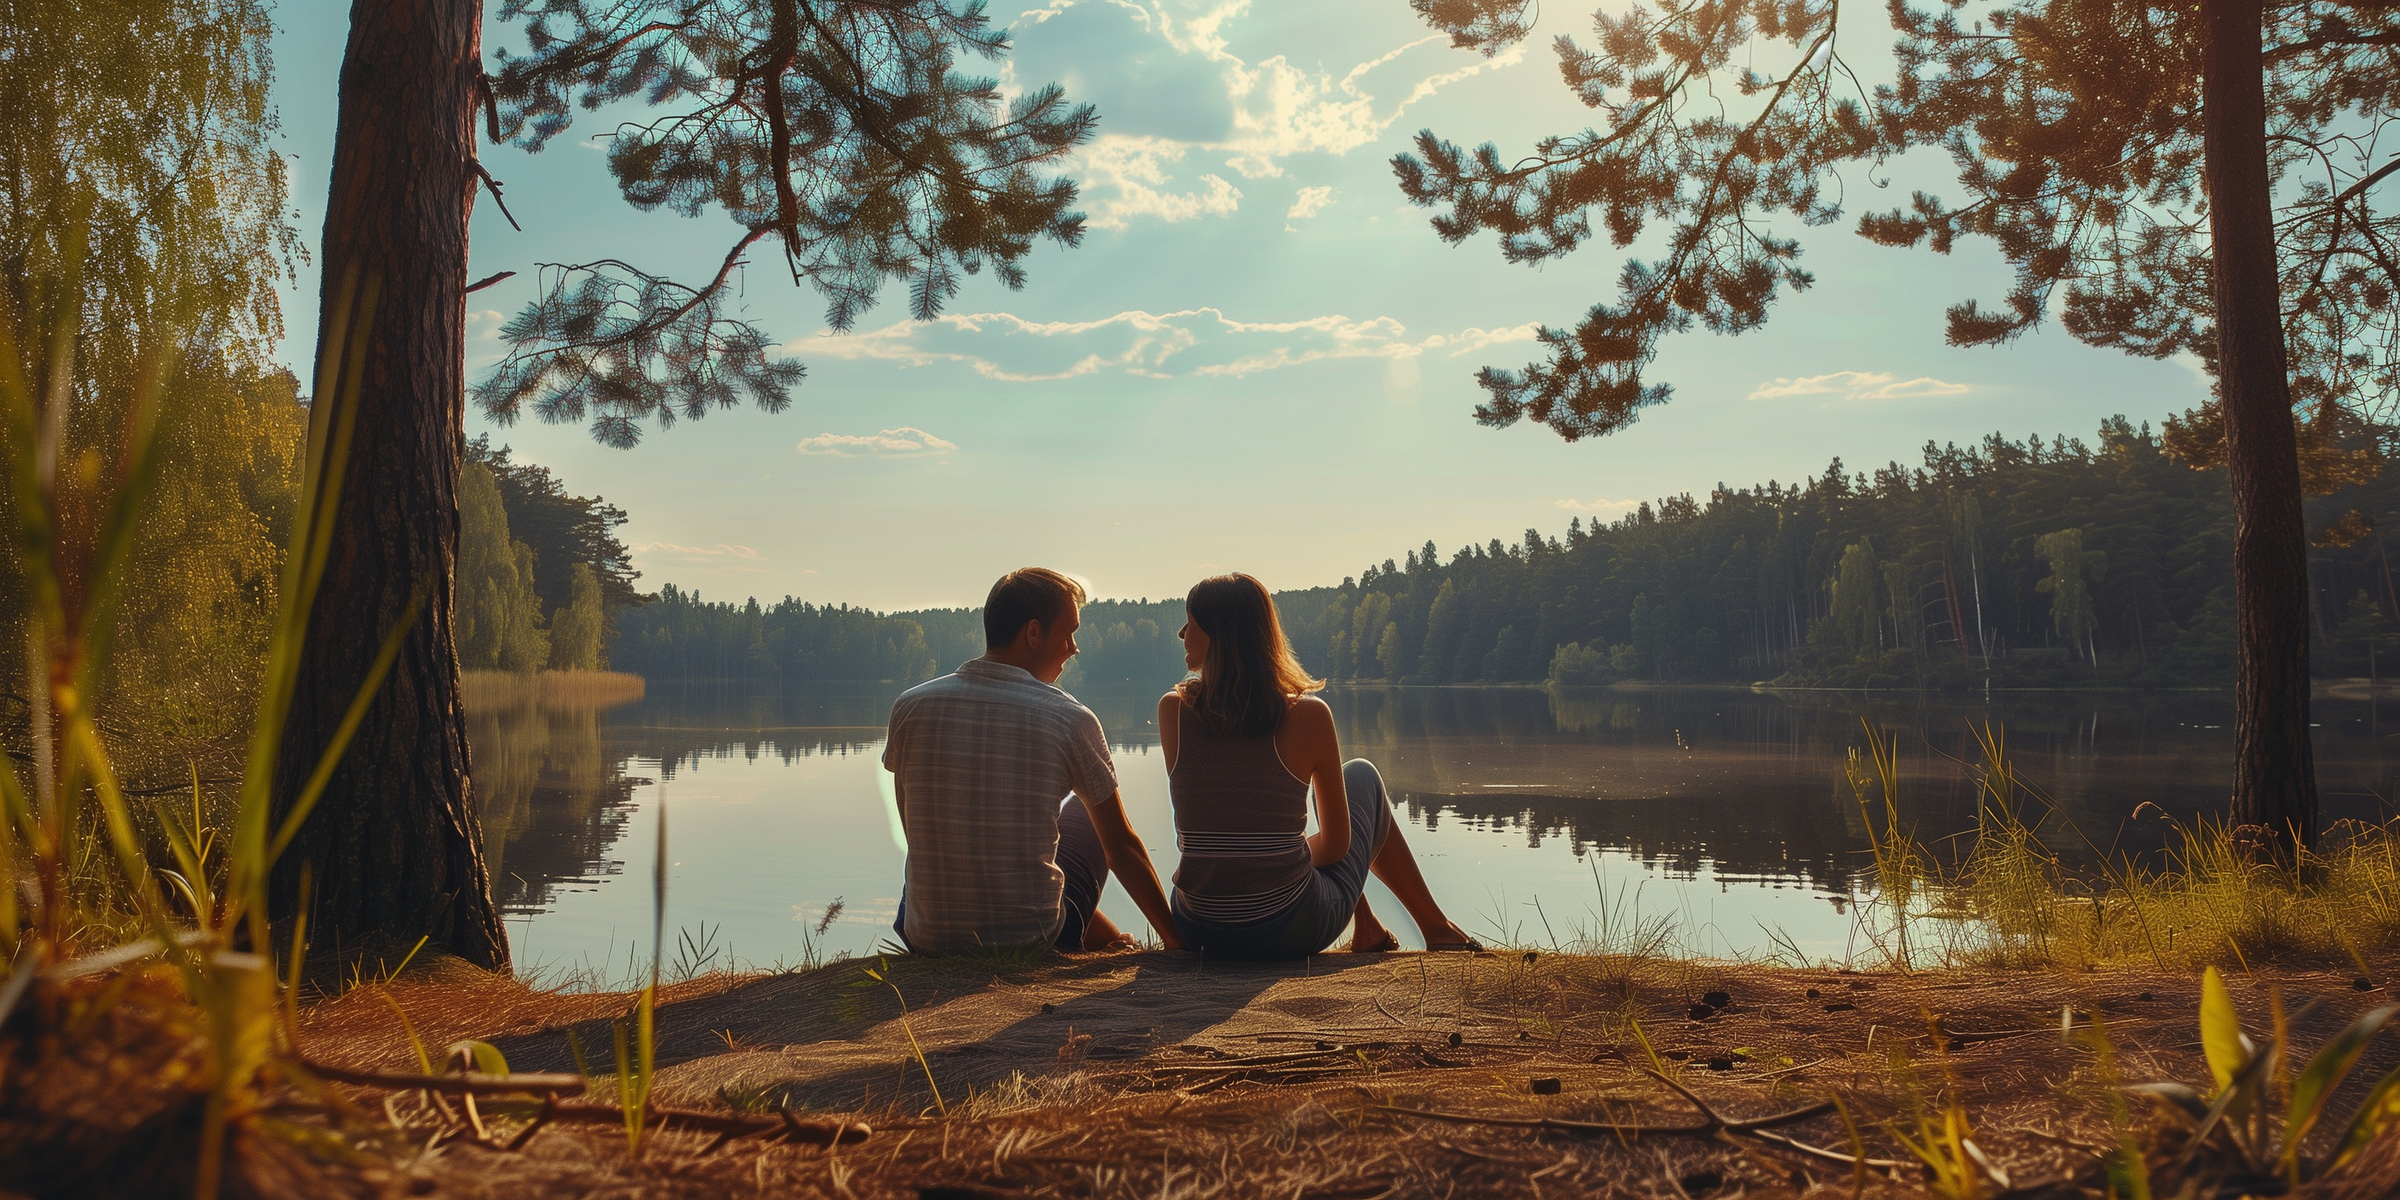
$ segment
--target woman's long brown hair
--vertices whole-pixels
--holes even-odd
[[[1183,703],[1212,735],[1244,737],[1270,736],[1279,726],[1292,698],[1321,688],[1324,682],[1308,676],[1289,646],[1269,592],[1257,578],[1239,573],[1202,580],[1187,593],[1186,616],[1209,640],[1197,678],[1184,681],[1177,689]]]

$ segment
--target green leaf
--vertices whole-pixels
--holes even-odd
[[[2294,1085],[2287,1111],[2282,1160],[2287,1169],[2296,1163],[2301,1143],[2315,1122],[2326,1099],[2338,1088],[2366,1047],[2395,1013],[2400,1013],[2400,1006],[2384,1006],[2365,1014],[2320,1048]]]
[[[2246,1039],[2222,976],[2216,967],[2210,966],[2205,971],[2199,1010],[2200,1033],[2205,1055],[2219,1091],[2229,1086],[2250,1058]]]
[[[2332,1168],[2339,1168],[2369,1146],[2396,1120],[2400,1120],[2400,1069],[2395,1069],[2378,1083],[2353,1117],[2334,1153],[2331,1163]]]
[[[2231,1121],[2237,1143],[2241,1136],[2239,1127],[2256,1106],[2253,1102],[2261,1098],[2273,1056],[2257,1055],[2245,1062],[2240,1071],[2218,1094],[2192,1133],[2191,1142],[2195,1145],[2205,1142],[2221,1123]]]

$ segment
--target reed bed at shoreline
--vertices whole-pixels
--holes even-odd
[[[2037,789],[2018,777],[2006,753],[2005,732],[1994,725],[1971,729],[1981,749],[1976,826],[1946,847],[1918,838],[1899,791],[1895,747],[1869,724],[1863,751],[1853,750],[1846,770],[1866,831],[1877,892],[1857,907],[1853,938],[1867,962],[1895,970],[1944,967],[2084,970],[2108,965],[2193,970],[2211,966],[2247,969],[2251,961],[2289,956],[2349,960],[2368,978],[2365,948],[2400,943],[2400,819],[2378,824],[2340,822],[2288,865],[2257,856],[2254,841],[2222,821],[2174,822],[2152,804],[2138,807],[2134,817],[2166,822],[2172,829],[2163,861],[2103,852]],[[2079,842],[2097,865],[2072,869],[2058,848]]]
[[[639,700],[646,694],[646,682],[641,675],[617,671],[545,670],[531,674],[488,670],[473,670],[461,672],[461,700],[467,711],[474,714],[528,706],[556,710],[600,710]]]

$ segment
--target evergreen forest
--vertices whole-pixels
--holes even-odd
[[[1609,523],[1573,519],[1561,537],[1535,530],[1442,554],[1432,542],[1329,586],[1277,593],[1286,629],[1310,671],[1335,680],[1422,683],[1758,682],[1853,688],[2066,687],[2228,687],[2234,644],[2229,558],[2233,523],[2224,471],[2193,469],[2150,429],[2114,416],[2091,439],[1990,436],[1972,447],[1927,444],[1921,464],[1854,472],[1837,459],[1815,478],[1667,497]],[[652,678],[918,681],[981,652],[974,609],[878,613],[842,605],[711,601],[668,585],[652,603],[619,613],[615,664]],[[2400,627],[2382,525],[2400,509],[2400,484],[2383,475],[2311,500],[2314,669],[2321,677],[2379,676],[2391,661]],[[1163,685],[1180,672],[1180,601],[1101,601],[1083,610],[1082,653],[1061,685]]]

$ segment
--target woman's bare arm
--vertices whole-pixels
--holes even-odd
[[[1171,773],[1177,759],[1180,737],[1180,697],[1177,692],[1171,691],[1161,697],[1157,711],[1157,723],[1164,765]]]
[[[1349,851],[1352,832],[1342,773],[1342,760],[1330,707],[1314,697],[1302,697],[1295,701],[1287,721],[1288,742],[1280,747],[1288,767],[1311,783],[1319,829],[1309,840],[1311,866],[1322,867],[1341,860]]]

